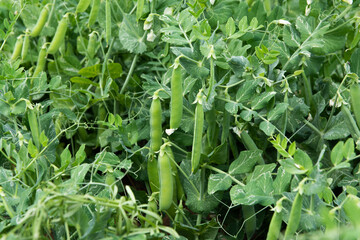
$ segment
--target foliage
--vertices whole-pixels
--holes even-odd
[[[0,232],[3,239],[265,239],[275,210],[281,240],[286,232],[296,231],[296,239],[355,239],[359,232],[359,221],[356,214],[360,211],[358,154],[360,147],[358,77],[360,73],[359,26],[359,1],[337,0],[242,1],[228,0],[121,0],[94,1],[76,12],[78,1],[2,0],[0,6],[0,92]],[[173,202],[169,208],[158,211],[159,195],[164,191],[159,184],[157,161],[159,153],[151,148],[150,120],[152,96],[159,100],[162,114],[155,119],[161,120],[163,146],[161,152],[171,166]],[[179,129],[170,127],[173,76],[182,81],[182,109]],[[39,36],[28,36],[45,5],[50,10]],[[53,38],[62,35],[55,49],[47,52],[45,67],[37,67],[39,54],[43,46],[48,47]],[[301,205],[299,219],[291,223],[295,215],[291,210],[294,202]],[[20,36],[31,41],[23,41],[22,51],[17,52],[15,41]],[[60,35],[56,29],[61,19],[65,19],[66,29]],[[98,13],[91,13],[96,3],[100,4]]]

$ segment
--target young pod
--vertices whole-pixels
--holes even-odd
[[[21,36],[18,36],[14,47],[13,53],[11,57],[11,61],[15,61],[20,55],[22,51],[23,41],[23,35],[19,35]]]
[[[160,99],[158,94],[159,92],[160,91],[156,91],[153,96],[153,98],[150,109],[150,131],[151,148],[152,152],[160,151],[159,150],[162,144],[162,126],[161,122],[162,112]]]
[[[92,4],[90,13],[88,21],[88,25],[89,27],[92,26],[95,22],[97,18],[100,6],[100,0],[92,0]]]
[[[30,45],[29,30],[26,30],[25,36],[23,42],[22,50],[21,53],[21,57],[22,61],[24,61],[27,55],[29,48]]]
[[[160,188],[158,170],[158,161],[154,156],[152,153],[151,158],[148,159],[147,164],[147,170],[149,183],[152,193],[157,192],[158,192]]]
[[[360,88],[359,84],[355,83],[357,84],[352,84],[350,88],[350,92],[351,102],[352,107],[355,117],[358,127],[360,128],[360,92]]]
[[[281,199],[277,201],[275,208],[273,209],[274,211],[272,218],[270,222],[269,229],[268,231],[266,240],[275,240],[279,239],[279,235],[281,230],[282,220],[282,213],[281,215],[282,207],[282,200],[285,198],[281,198]]]
[[[37,64],[33,74],[33,77],[38,77],[41,72],[44,71],[45,66],[47,57],[47,54],[46,43],[45,43],[40,50],[38,57]]]
[[[203,132],[204,118],[204,114],[202,102],[202,94],[201,89],[197,96],[195,114],[195,122],[193,138],[192,151],[191,159],[192,171],[194,174],[198,170],[200,162],[200,159],[202,151],[202,138]]]
[[[58,25],[54,36],[52,40],[48,49],[48,54],[55,54],[58,50],[64,41],[66,32],[67,30],[67,21],[68,17],[66,13],[60,21]]]
[[[111,37],[111,11],[110,0],[106,0],[105,5],[105,19],[106,17],[105,25],[106,41],[106,43],[108,43]]]
[[[294,201],[292,205],[288,222],[285,232],[284,239],[287,240],[291,239],[292,237],[295,233],[299,225],[301,216],[301,212],[303,199],[302,193],[301,195],[300,190],[296,195]]]
[[[40,13],[39,17],[37,21],[30,34],[31,37],[37,37],[41,32],[47,20],[49,13],[48,5],[49,4],[45,5]]]
[[[87,9],[91,2],[91,0],[80,0],[78,4],[76,9],[76,13],[84,12]]]
[[[161,211],[169,209],[172,204],[174,188],[173,190],[173,178],[171,165],[170,160],[168,154],[166,154],[165,148],[167,144],[165,143],[166,144],[162,145],[160,151],[158,159],[158,172],[160,183],[159,207],[160,212]]]
[[[89,39],[87,48],[87,52],[91,60],[92,59],[93,59],[96,53],[96,47],[97,41],[97,37],[95,32],[93,32],[89,35]]]
[[[177,129],[180,125],[182,119],[183,107],[183,97],[182,93],[183,89],[182,86],[182,81],[181,66],[179,62],[179,58],[178,57],[175,61],[171,79],[171,93],[170,114],[170,129]]]

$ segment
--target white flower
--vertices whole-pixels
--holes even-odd
[[[275,20],[275,23],[283,25],[291,25],[291,23],[289,21],[281,19],[277,20]]]
[[[305,11],[305,16],[308,16],[309,15],[311,10],[311,6],[309,5],[307,5]]]
[[[310,5],[312,2],[312,0],[307,0],[307,5]]]
[[[210,0],[210,4],[213,5],[214,5],[215,1],[216,0]]]
[[[144,25],[143,29],[145,30],[149,30],[152,26],[153,22],[153,16],[151,13],[146,19],[144,23]]]
[[[150,33],[147,34],[147,41],[152,42],[155,40],[156,36],[153,31],[152,29],[150,32]]]
[[[164,11],[164,15],[169,15],[170,17],[173,13],[173,8],[169,7],[166,7]]]
[[[347,3],[351,5],[353,2],[353,0],[342,0],[342,1]]]

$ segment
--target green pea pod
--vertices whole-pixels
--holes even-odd
[[[67,14],[65,14],[58,24],[55,34],[52,40],[48,49],[48,54],[55,54],[59,49],[62,44],[63,43],[64,43],[65,36],[67,29],[67,21],[68,17]]]
[[[41,72],[44,71],[45,66],[47,57],[47,52],[46,43],[45,43],[40,50],[38,57],[37,64],[35,69],[33,75],[34,78],[38,77]]]
[[[169,145],[165,148],[166,153],[170,159],[170,161],[174,178],[174,189],[176,189],[176,192],[174,192],[174,200],[176,201],[182,199],[185,195],[184,190],[181,183],[177,167],[175,163],[175,159],[169,143]]]
[[[90,27],[94,24],[97,19],[98,14],[100,6],[100,0],[92,0],[92,4],[90,13],[88,21],[88,26]]]
[[[352,84],[350,88],[351,103],[352,107],[355,117],[358,127],[360,127],[360,88],[359,84]]]
[[[24,39],[21,53],[21,57],[22,61],[24,61],[27,55],[29,49],[30,43],[29,30],[26,30],[26,33]]]
[[[91,2],[91,0],[80,0],[78,4],[76,9],[76,13],[84,12],[87,9]]]
[[[350,194],[349,194],[344,202],[343,206],[344,212],[345,210],[346,215],[350,220],[354,226],[359,227],[360,225],[360,217],[359,219],[360,213],[360,198],[357,197],[357,196]]]
[[[87,48],[87,52],[91,60],[92,59],[93,59],[96,53],[97,37],[95,32],[93,32],[89,35],[89,39]]]
[[[28,113],[28,119],[31,132],[32,137],[35,145],[39,150],[40,148],[40,131],[38,121],[36,114],[35,109],[30,109]]]
[[[159,191],[160,187],[158,169],[158,162],[156,158],[152,154],[151,158],[148,159],[147,166],[147,171],[148,175],[149,183],[152,193],[157,192]]]
[[[204,118],[204,114],[202,102],[202,94],[201,89],[197,96],[195,114],[195,122],[193,139],[192,150],[191,161],[192,169],[192,173],[196,173],[199,167],[200,163],[200,159],[202,151],[202,138],[203,132]]]
[[[156,91],[153,96],[152,105],[151,103],[150,112],[150,129],[151,149],[154,153],[160,149],[162,142],[162,126],[161,122],[162,112],[160,99],[158,93],[160,91]]]
[[[144,7],[144,0],[138,0],[137,3],[136,15],[136,19],[139,20],[142,15]]]
[[[23,35],[19,35],[21,36],[18,36],[14,47],[13,53],[11,57],[11,61],[15,61],[20,55],[22,51],[23,43]]]
[[[182,80],[181,67],[180,62],[179,64],[179,59],[178,57],[175,61],[171,79],[171,93],[170,114],[170,129],[176,129],[180,126],[182,118],[183,110]]]
[[[292,205],[288,222],[285,232],[284,239],[287,240],[291,239],[292,237],[295,233],[299,225],[301,216],[301,212],[303,199],[302,193],[301,195],[300,192],[298,192],[295,197],[294,201]]]
[[[160,183],[159,207],[160,212],[161,211],[169,209],[171,207],[173,198],[173,177],[170,160],[168,154],[166,154],[165,148],[167,144],[165,144],[161,147],[158,159],[158,171]]]
[[[39,17],[37,21],[30,34],[31,37],[37,37],[41,32],[45,24],[49,14],[49,10],[48,8],[49,4],[45,5],[40,13]]]
[[[217,146],[218,134],[218,126],[216,120],[216,110],[214,106],[210,111],[206,112],[205,117],[206,120],[208,124],[207,125],[207,133],[206,131],[207,140],[211,150]]]
[[[275,208],[273,209],[274,211],[272,218],[270,222],[269,229],[268,231],[266,240],[275,240],[279,239],[279,235],[281,230],[282,220],[282,213],[281,215],[282,207],[282,200],[285,198],[281,198],[276,204]]]
[[[108,43],[111,37],[111,11],[110,0],[106,0],[105,3],[105,19],[106,17],[105,25],[106,41],[106,43]]]

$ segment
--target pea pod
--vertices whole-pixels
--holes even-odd
[[[31,37],[37,37],[41,32],[45,24],[49,14],[49,10],[48,8],[49,4],[46,4],[41,11],[38,19],[30,34]]]
[[[159,150],[162,144],[162,126],[161,121],[162,113],[161,104],[159,96],[159,91],[156,91],[153,96],[152,105],[151,103],[150,112],[150,129],[151,149],[154,153],[155,152]]]
[[[41,72],[44,71],[45,65],[46,64],[47,52],[46,43],[45,43],[40,50],[38,57],[37,64],[33,74],[33,77],[38,77]]]
[[[91,0],[80,0],[78,4],[76,9],[76,13],[84,12],[87,9],[91,2]]]
[[[165,148],[167,144],[166,143],[161,147],[158,159],[158,171],[160,183],[159,207],[160,212],[161,211],[169,209],[172,204],[173,196],[173,178],[170,160],[168,154],[166,154]]]
[[[204,114],[202,102],[202,92],[201,89],[197,96],[196,102],[195,117],[195,122],[193,139],[192,150],[191,160],[192,170],[193,173],[196,173],[199,167],[200,163],[200,159],[202,151],[202,138],[203,132],[204,118]]]
[[[92,59],[93,59],[96,53],[97,37],[95,32],[93,32],[89,35],[89,39],[87,48],[87,52],[91,60]]]
[[[355,117],[358,127],[360,127],[360,103],[360,88],[359,84],[355,83],[357,84],[352,84],[350,88],[351,103],[352,107]]]
[[[171,94],[170,115],[170,128],[172,129],[176,129],[180,126],[182,118],[183,110],[182,80],[181,67],[180,62],[179,64],[179,59],[178,57],[175,61],[171,79]]]
[[[14,47],[13,53],[11,57],[11,61],[13,61],[17,59],[20,55],[22,50],[23,42],[23,35],[19,35],[21,36],[18,36]]]
[[[152,193],[157,192],[159,191],[160,187],[158,169],[158,162],[152,153],[151,158],[148,159],[147,166],[147,171],[148,175],[149,183]]]
[[[168,144],[165,149],[166,153],[170,159],[170,160],[172,171],[174,178],[174,185],[175,185],[174,189],[176,189],[176,192],[174,192],[174,198],[175,200],[179,200],[183,198],[185,195],[184,190],[182,186],[175,161],[174,155],[171,149],[169,141]]]
[[[52,40],[48,49],[48,54],[54,54],[57,52],[64,41],[66,32],[67,30],[67,21],[68,17],[67,14],[65,14],[58,24],[55,34]]]
[[[24,61],[27,55],[29,48],[30,45],[29,30],[26,30],[26,33],[24,39],[21,53],[21,57],[22,61]]]
[[[97,18],[99,10],[100,4],[100,0],[92,0],[92,4],[90,13],[88,21],[88,25],[89,27],[93,25],[95,22]]]
[[[106,0],[105,3],[105,19],[106,17],[105,25],[106,41],[106,43],[108,43],[111,37],[111,13],[110,0]]]
[[[301,195],[300,190],[296,195],[290,212],[290,216],[288,222],[285,232],[284,239],[287,240],[292,238],[292,237],[295,233],[299,225],[301,216],[301,212],[303,199],[302,193]]]
[[[35,109],[30,109],[28,113],[28,119],[31,132],[32,137],[36,147],[39,149],[40,149],[40,131],[38,122],[37,115],[35,111]]]
[[[270,222],[269,229],[268,231],[266,240],[275,240],[279,239],[279,235],[281,230],[282,220],[282,213],[281,215],[282,208],[282,202],[284,198],[281,198],[281,199],[277,201],[275,208],[273,209],[274,211],[272,218]]]

